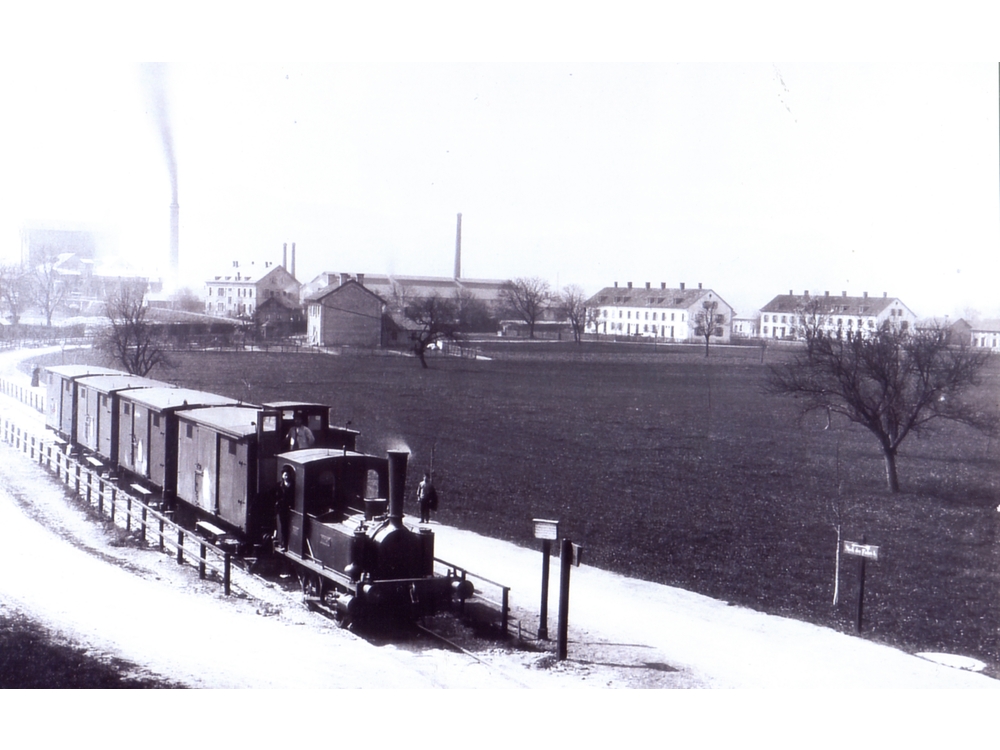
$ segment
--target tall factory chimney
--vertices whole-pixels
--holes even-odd
[[[170,206],[170,270],[173,276],[173,281],[176,283],[179,267],[179,205],[176,199],[176,191],[174,199]]]
[[[461,278],[461,231],[462,215],[460,212],[457,216],[456,246],[455,255],[454,276],[455,280]]]
[[[287,243],[283,243],[283,258],[282,267],[288,270]]]
[[[295,244],[293,241],[292,245],[291,264],[290,274],[291,272],[292,277],[297,279],[296,272],[296,257]]]

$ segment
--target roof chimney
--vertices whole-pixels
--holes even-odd
[[[847,297],[847,291],[842,291],[842,297]]]
[[[347,273],[340,273],[340,287],[347,283],[350,279],[350,275]]]
[[[804,290],[804,294],[803,296],[807,297],[809,296],[809,292],[808,290]]]
[[[887,298],[887,292],[883,292],[883,297],[886,298]]]
[[[661,282],[661,290],[664,289],[666,289],[666,284],[665,282]]]
[[[648,290],[649,290],[651,286],[650,282],[646,282],[645,284],[645,288]]]
[[[627,285],[629,289],[632,289],[633,284],[632,283],[630,280],[628,283],[627,281]]]
[[[364,282],[365,274],[363,273],[359,273],[357,274],[356,275],[356,279],[358,283],[362,286],[364,286]]]
[[[863,296],[866,300],[868,297],[868,292],[866,291],[863,292]]]
[[[616,280],[614,283],[614,287],[616,288],[618,287],[618,283]]]
[[[829,297],[829,291],[825,291],[824,294],[825,297]]]
[[[701,290],[702,288],[702,284],[700,281],[698,284],[698,289]]]
[[[685,288],[685,284],[686,283],[682,282],[680,284],[680,290],[682,290],[682,292]]]
[[[789,292],[789,296],[794,296],[794,293],[792,289],[790,289]]]

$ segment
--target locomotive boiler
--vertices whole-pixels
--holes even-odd
[[[429,614],[472,596],[472,583],[450,575],[434,575],[434,533],[426,527],[410,528],[404,522],[403,508],[408,453],[390,450],[386,459],[345,450],[311,449],[279,454],[277,470],[280,487],[275,553],[293,562],[304,573],[311,593],[351,620],[365,622],[373,611],[396,621],[409,620]]]

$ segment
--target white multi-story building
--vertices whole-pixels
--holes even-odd
[[[1000,351],[1000,320],[984,320],[969,324],[970,343],[972,347],[983,348],[989,348],[995,351]]]
[[[733,310],[716,292],[699,284],[697,289],[689,289],[682,283],[679,288],[667,288],[665,283],[654,289],[648,281],[643,288],[634,288],[631,282],[621,288],[616,281],[614,286],[602,289],[587,301],[588,316],[587,333],[636,336],[677,341],[694,341],[700,337],[696,329],[710,308],[713,319],[711,324],[720,332],[714,336],[719,342],[728,342],[731,337]]]
[[[846,291],[840,296],[832,296],[826,291],[823,296],[811,296],[807,290],[801,295],[796,295],[790,290],[788,295],[778,295],[761,309],[760,336],[766,338],[804,340],[809,330],[822,331],[825,335],[848,334],[870,335],[887,322],[893,328],[903,331],[911,330],[916,322],[916,315],[897,298],[890,298],[885,292],[882,297],[869,297],[867,291],[860,297],[848,297]]]
[[[206,282],[206,314],[224,317],[252,317],[259,304],[273,297],[280,297],[292,302],[296,305],[300,304],[299,291],[301,286],[283,266],[269,262],[244,264],[234,261],[232,267],[225,272],[216,275]]]

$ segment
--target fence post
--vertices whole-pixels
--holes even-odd
[[[81,465],[77,462],[75,469],[75,492],[78,496],[80,494],[81,478]]]
[[[143,504],[142,508],[141,535],[141,539],[145,545],[146,539],[147,515],[147,506]]]
[[[88,506],[90,506],[92,502],[92,491],[93,473],[89,471],[87,473],[87,479],[86,498]]]
[[[231,592],[231,554],[228,550],[224,552],[224,591],[226,596],[229,596]]]
[[[132,496],[127,494],[126,497],[127,508],[126,529],[127,533],[131,531],[132,511]]]
[[[164,520],[161,516],[159,519],[159,550],[162,552],[164,548]]]
[[[201,542],[200,547],[199,577],[199,579],[205,579],[206,563],[206,545]]]
[[[104,494],[105,490],[103,477],[100,477],[98,483],[98,507],[99,515],[103,517],[104,498]]]
[[[502,614],[501,631],[503,636],[507,635],[509,616],[509,587],[504,586],[502,592]]]
[[[183,545],[184,533],[183,529],[178,528],[177,556],[177,560],[178,564],[183,564]]]
[[[111,519],[112,525],[116,525],[116,510],[117,488],[112,487],[111,494]]]

